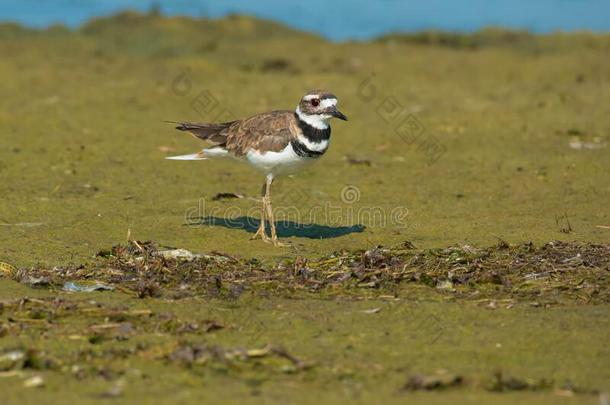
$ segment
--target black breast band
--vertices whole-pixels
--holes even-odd
[[[309,141],[314,143],[318,143],[325,140],[329,140],[331,133],[331,129],[329,125],[324,129],[319,129],[314,127],[310,125],[304,121],[295,113],[296,122],[304,137]]]
[[[317,158],[321,156],[325,153],[326,149],[322,151],[315,151],[310,149],[304,144],[295,139],[291,140],[291,146],[296,154],[301,157],[313,158]]]

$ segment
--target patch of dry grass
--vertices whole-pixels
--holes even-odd
[[[488,248],[478,248],[467,245],[438,249],[418,250],[409,242],[393,248],[380,247],[365,251],[343,251],[315,260],[299,257],[274,264],[263,264],[255,259],[239,258],[220,253],[198,254],[182,249],[161,248],[157,243],[133,241],[98,253],[97,260],[90,264],[68,267],[38,268],[20,269],[13,273],[14,280],[36,286],[46,285],[60,287],[69,281],[95,280],[140,296],[182,298],[191,296],[236,297],[247,290],[264,293],[286,294],[303,293],[322,293],[332,295],[344,295],[399,294],[399,286],[411,283],[424,284],[442,293],[469,299],[494,298],[511,298],[529,300],[540,300],[550,303],[566,299],[592,303],[610,302],[610,245],[582,243],[551,242],[541,246],[526,244],[511,246],[504,242]]]

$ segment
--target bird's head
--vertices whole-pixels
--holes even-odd
[[[324,91],[314,90],[316,91],[311,91],[304,95],[296,109],[297,115],[303,120],[313,126],[319,128],[324,128],[328,127],[328,122],[332,117],[347,121],[347,117],[337,109],[337,98],[334,94]]]

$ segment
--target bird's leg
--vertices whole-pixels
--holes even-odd
[[[266,212],[266,207],[267,201],[266,197],[267,189],[267,183],[264,183],[262,187],[262,193],[261,191],[262,199],[261,214],[260,223],[257,231],[251,239],[255,239],[260,236],[263,241],[268,242],[270,241],[269,237],[266,234],[265,226]]]
[[[267,217],[269,220],[271,231],[271,241],[276,247],[283,246],[287,246],[287,245],[279,241],[277,235],[274,217],[272,204],[271,199],[271,193],[270,191],[273,180],[273,176],[268,174],[266,184],[266,193],[264,198],[266,201]]]

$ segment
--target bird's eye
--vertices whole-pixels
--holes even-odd
[[[315,107],[319,106],[320,102],[319,99],[312,99],[311,101],[311,105]]]

